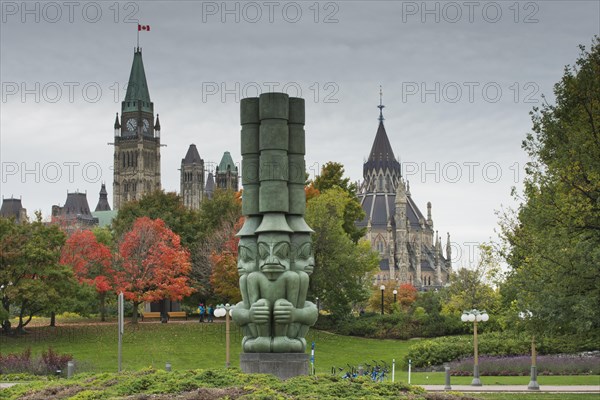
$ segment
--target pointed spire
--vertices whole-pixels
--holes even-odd
[[[363,165],[363,176],[367,190],[376,190],[388,193],[393,194],[396,188],[395,183],[401,175],[401,167],[395,156],[383,123],[383,116],[382,111],[384,107],[382,100],[382,90],[380,87],[380,104],[378,107],[380,111],[378,128],[367,160]],[[384,184],[380,184],[379,180],[382,173]]]
[[[99,200],[95,209],[95,211],[109,211],[111,210],[110,206],[108,202],[108,197],[107,193],[106,186],[103,182],[101,185],[101,189],[99,195]]]
[[[440,237],[439,238],[438,233],[437,229],[435,233],[436,239],[436,240],[434,248],[434,257],[436,268],[439,264],[439,262],[441,254],[441,250]]]
[[[428,222],[432,220],[432,214],[431,209],[432,211],[432,206],[431,202],[428,202],[427,205],[427,218]]]
[[[382,112],[383,108],[385,108],[385,107],[382,102],[382,98],[383,94],[382,91],[382,87],[380,84],[380,104],[377,106],[380,110],[380,114],[378,120],[381,122],[379,123],[383,123],[384,119]]]
[[[447,259],[449,263],[451,259],[451,247],[450,234],[448,231],[447,235],[446,252],[446,259]]]
[[[226,173],[228,169],[229,170],[236,172],[237,172],[237,167],[234,163],[230,153],[229,151],[225,151],[219,164],[218,168],[217,173]]]
[[[215,188],[215,181],[212,172],[209,172],[206,181],[205,188],[205,192],[208,198],[212,198],[213,193]]]
[[[199,154],[195,144],[190,144],[188,150],[184,159],[182,159],[182,164],[194,164],[194,163],[198,164],[202,163],[202,160]]]
[[[122,112],[129,111],[137,111],[139,110],[153,113],[153,106],[151,102],[143,63],[141,50],[138,48],[135,52],[129,79],[125,98],[122,104]]]
[[[157,114],[156,119],[155,125],[154,128],[155,131],[160,131],[161,127],[160,128],[159,114]]]
[[[407,196],[411,196],[410,189],[410,184],[408,180],[406,182],[406,192]]]
[[[117,111],[116,116],[114,127],[115,131],[116,130],[121,128],[121,125],[119,119],[119,114]]]

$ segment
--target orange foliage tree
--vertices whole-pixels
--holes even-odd
[[[397,301],[401,304],[402,309],[406,310],[416,301],[417,297],[417,289],[412,285],[408,283],[403,284],[398,287]]]
[[[62,249],[60,263],[71,267],[75,276],[80,284],[85,284],[94,287],[98,295],[100,306],[101,321],[105,321],[105,302],[107,293],[114,289],[114,271],[112,267],[112,257],[110,249],[105,244],[99,243],[93,232],[88,230],[75,231],[67,240]]]
[[[179,236],[172,232],[161,219],[153,220],[147,217],[141,217],[135,221],[131,230],[124,235],[119,246],[119,270],[116,274],[116,284],[118,291],[122,291],[126,299],[133,302],[133,310],[132,323],[137,323],[137,307],[144,302],[153,302],[168,298],[174,300],[179,300],[195,291],[189,284],[188,276],[191,269],[190,254],[181,244]]]
[[[320,195],[320,191],[316,188],[315,187],[313,182],[309,183],[311,184],[305,186],[305,190],[306,200],[307,202],[316,197]]]
[[[241,217],[229,232],[228,237],[219,252],[213,251],[210,256],[210,260],[212,265],[212,270],[210,278],[210,282],[213,289],[214,293],[230,303],[235,304],[241,300],[241,294],[239,288],[239,279],[237,267],[238,248],[239,238],[234,235],[241,229],[245,218]]]

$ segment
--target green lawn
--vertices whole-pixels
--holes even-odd
[[[165,324],[149,322],[134,325],[126,324],[123,347],[123,369],[134,370],[150,366],[162,369],[167,361],[171,363],[173,369],[189,369],[221,367],[225,365],[225,323],[172,322]],[[62,353],[68,353],[74,356],[79,371],[111,372],[117,370],[117,329],[114,323],[86,325],[65,324],[55,328],[43,327],[32,327],[29,334],[19,338],[0,336],[0,353],[20,352],[30,346],[34,353],[39,353],[50,347]],[[316,372],[321,373],[329,373],[332,366],[346,367],[346,364],[357,365],[363,363],[372,363],[371,359],[384,360],[389,363],[395,358],[400,362],[412,342],[404,341],[365,339],[335,335],[320,331],[311,330],[307,339],[308,343],[314,341],[316,345]],[[238,328],[232,324],[231,335],[231,365],[238,366],[242,335]]]
[[[147,322],[134,325],[126,324],[123,348],[123,369],[136,370],[151,366],[161,370],[167,362],[171,362],[173,370],[184,370],[204,368],[219,368],[225,365],[225,323],[171,322],[167,324]],[[87,320],[88,324],[78,323],[65,323],[55,328],[43,327],[31,327],[28,335],[16,338],[0,336],[0,350],[2,354],[20,352],[29,347],[36,355],[50,347],[59,352],[72,354],[75,358],[77,372],[109,372],[117,370],[117,329],[115,323],[99,323]],[[316,373],[330,373],[332,366],[347,368],[347,364],[356,365],[383,360],[390,364],[396,358],[396,379],[407,382],[406,366],[401,363],[408,349],[416,340],[404,341],[367,339],[335,335],[326,332],[310,330],[307,340],[316,342]],[[540,385],[600,385],[600,376],[591,376],[539,376]],[[411,384],[444,384],[444,373],[412,373]],[[239,366],[241,331],[232,323],[231,336],[231,366]],[[529,376],[517,377],[481,377],[483,384],[510,384],[527,385]],[[471,377],[452,377],[452,384],[470,384]]]

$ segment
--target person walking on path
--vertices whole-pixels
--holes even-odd
[[[199,308],[198,306],[199,314],[199,321],[200,323],[204,322],[204,318],[206,313],[206,309],[203,303],[200,303]]]
[[[212,304],[211,304],[209,305],[208,306],[207,317],[207,321],[212,323],[213,322],[214,314],[214,309]]]

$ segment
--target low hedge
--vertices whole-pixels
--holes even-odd
[[[396,339],[405,340],[418,337],[433,337],[447,335],[453,335],[467,332],[469,327],[464,324],[455,321],[456,318],[439,315],[429,318],[419,318],[405,312],[397,312],[392,314],[385,314],[367,313],[357,317],[352,316],[342,319],[336,319],[328,315],[321,315],[317,321],[316,329],[324,330],[342,335],[383,339]]]
[[[413,368],[425,368],[433,366],[438,366],[445,363],[473,356],[473,336],[448,336],[422,341],[411,346],[405,358],[406,364],[410,358]],[[478,344],[479,354],[493,356],[512,356],[529,354],[531,349],[531,337],[525,334],[519,334],[508,332],[490,332],[478,336]],[[568,336],[556,337],[547,337],[537,338],[536,349],[539,354],[573,354],[578,352],[600,350],[600,340],[596,335],[583,337]]]

